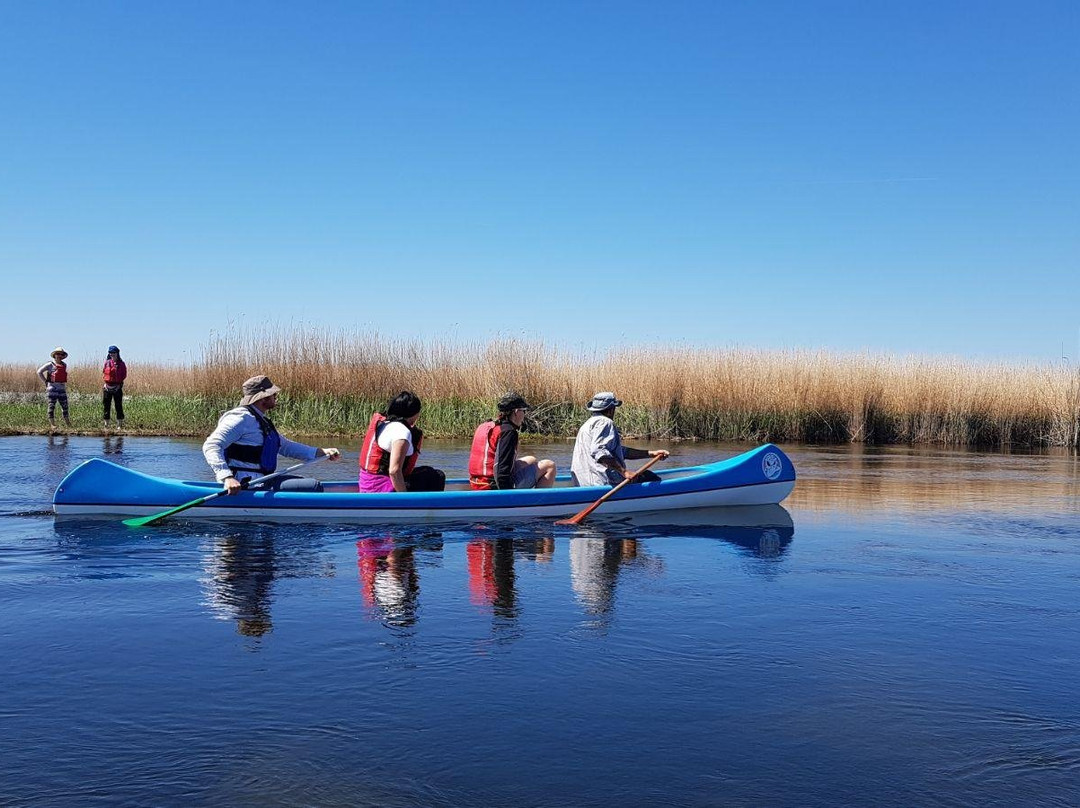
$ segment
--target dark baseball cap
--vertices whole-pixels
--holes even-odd
[[[511,412],[517,409],[531,409],[531,407],[521,395],[514,393],[508,393],[499,400],[497,407],[500,412],[506,413]]]

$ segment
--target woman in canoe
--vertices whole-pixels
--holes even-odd
[[[369,421],[360,452],[359,491],[365,493],[381,493],[415,491],[442,491],[445,486],[445,473],[430,466],[416,466],[424,434],[416,425],[421,409],[421,399],[410,391],[403,391],[388,402],[385,413],[375,412]]]

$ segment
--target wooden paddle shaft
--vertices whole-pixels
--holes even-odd
[[[656,456],[632,473],[630,477],[625,479],[603,495],[598,500],[576,515],[567,520],[563,520],[561,523],[577,524],[597,508],[604,502],[613,496],[626,485],[632,482],[636,477],[656,463],[663,459],[663,456]]]

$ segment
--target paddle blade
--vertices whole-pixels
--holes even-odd
[[[568,519],[558,520],[553,523],[557,526],[574,526],[580,523],[579,515]]]
[[[152,524],[169,516],[198,505],[206,501],[209,497],[203,497],[198,499],[173,508],[157,514],[143,517],[137,517],[123,520],[124,525],[132,527],[140,527]]]

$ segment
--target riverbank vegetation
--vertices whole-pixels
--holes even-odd
[[[982,363],[946,359],[801,351],[762,351],[742,348],[700,349],[684,346],[637,347],[592,354],[568,354],[535,342],[508,340],[483,345],[427,343],[386,339],[377,335],[273,330],[250,334],[229,334],[213,337],[198,360],[186,365],[132,363],[126,388],[127,430],[148,434],[205,436],[223,410],[235,405],[243,379],[264,372],[285,390],[274,418],[284,430],[297,434],[358,434],[374,410],[400,389],[414,389],[425,401],[421,424],[431,436],[468,438],[478,422],[493,415],[493,402],[508,389],[522,392],[535,407],[526,428],[544,437],[572,437],[585,416],[584,404],[598,390],[614,390],[625,402],[618,419],[626,434],[663,440],[688,439],[830,443],[925,444],[989,447],[1080,446],[1080,372],[1073,366]],[[45,431],[45,398],[31,365],[0,365],[0,434]],[[74,431],[100,431],[100,362],[85,363],[72,356],[70,370]]]

